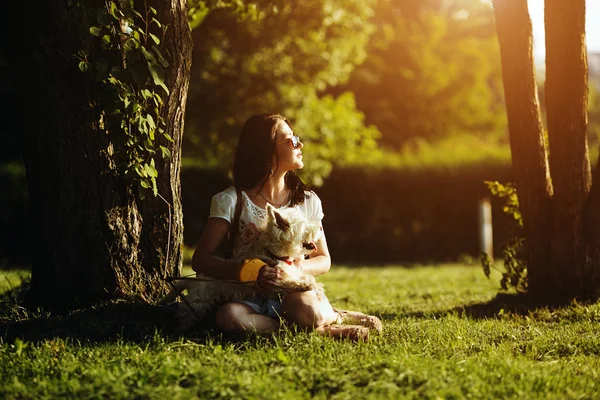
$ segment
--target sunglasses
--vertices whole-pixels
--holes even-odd
[[[294,149],[298,149],[300,146],[301,142],[299,137],[295,135],[292,136],[292,137],[280,142],[276,143],[278,145],[284,143],[291,142],[292,146]]]

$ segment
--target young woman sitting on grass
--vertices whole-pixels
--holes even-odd
[[[192,261],[194,271],[219,279],[233,280],[238,278],[244,263],[228,261],[216,257],[215,253],[222,243],[228,240],[228,233],[234,232],[232,260],[242,260],[251,256],[246,253],[260,236],[267,222],[266,204],[279,208],[295,207],[302,211],[308,220],[321,223],[323,213],[320,199],[314,192],[309,191],[294,171],[303,167],[302,149],[304,145],[294,133],[289,121],[278,114],[254,115],[245,122],[240,135],[233,165],[233,186],[213,196],[208,222],[195,249]],[[278,302],[265,295],[263,300],[231,302],[220,306],[216,314],[216,325],[224,332],[230,334],[242,334],[250,331],[266,333],[276,331],[280,326],[279,316],[303,329],[313,329],[322,334],[340,338],[348,337],[353,340],[367,340],[370,329],[382,330],[379,318],[359,313],[333,309],[324,293],[315,291],[289,293]],[[294,265],[302,271],[314,276],[329,272],[331,262],[324,233],[316,243],[316,250],[306,259]],[[264,293],[277,288],[282,276],[280,270],[269,262],[258,273],[257,291]],[[233,228],[239,192],[241,196],[241,211],[238,226]],[[356,325],[338,325],[345,323]]]

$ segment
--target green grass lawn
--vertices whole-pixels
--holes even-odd
[[[147,315],[153,310],[103,307],[60,316],[28,312],[10,304],[5,304],[1,315],[0,398],[136,398],[161,399],[214,398],[259,399],[300,398],[345,399],[368,398],[522,398],[589,399],[600,398],[600,306],[575,304],[560,308],[532,307],[515,295],[496,296],[498,283],[486,279],[479,267],[446,266],[405,268],[398,267],[356,268],[335,267],[321,279],[333,304],[342,308],[361,310],[382,316],[385,331],[366,343],[341,342],[309,333],[294,333],[289,328],[268,337],[253,336],[244,341],[227,340],[216,333],[199,333],[182,336],[140,325],[138,332],[131,325],[131,315]],[[122,330],[115,326],[118,310],[126,311]]]

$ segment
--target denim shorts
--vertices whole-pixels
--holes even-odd
[[[279,319],[283,315],[282,298],[278,299],[271,299],[265,298],[265,299],[254,301],[237,301],[240,303],[250,306],[253,310],[259,314],[275,319]],[[322,291],[313,290],[314,293],[319,295],[326,299],[327,298]]]
[[[247,305],[253,309],[256,313],[275,319],[279,319],[282,314],[282,303],[280,300],[270,299],[263,299],[265,300],[249,301],[240,301],[238,302]]]

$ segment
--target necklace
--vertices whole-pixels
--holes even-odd
[[[268,199],[267,199],[260,191],[256,193],[261,197],[268,203],[276,207],[280,207],[287,203],[287,195],[286,198],[283,202],[278,204],[278,203],[273,202]]]

